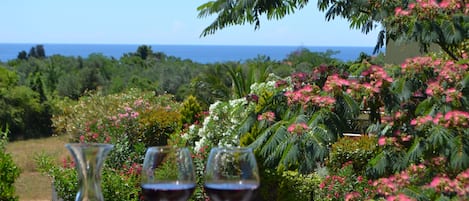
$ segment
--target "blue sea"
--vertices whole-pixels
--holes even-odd
[[[280,61],[286,58],[287,55],[301,48],[306,48],[313,52],[324,52],[328,50],[339,51],[339,53],[332,56],[343,61],[348,61],[357,59],[361,52],[372,55],[373,47],[342,47],[302,46],[238,46],[216,45],[150,45],[154,52],[162,52],[169,56],[174,56],[183,59],[189,59],[195,62],[202,63],[210,63],[232,61],[238,61],[242,62],[249,59],[253,59],[259,56],[266,56],[273,60]],[[85,58],[94,53],[100,53],[108,57],[119,59],[123,54],[136,52],[139,45],[101,44],[43,44],[47,56],[58,54],[65,56],[80,56]],[[16,59],[19,52],[23,51],[27,52],[38,44],[25,44],[5,43],[0,45],[0,61],[4,62],[9,60]]]

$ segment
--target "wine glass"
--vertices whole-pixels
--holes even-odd
[[[141,183],[142,193],[146,201],[187,201],[194,191],[196,186],[195,173],[191,155],[187,148],[178,148],[167,146],[158,146],[154,147],[151,147],[147,149],[142,169],[142,181]]]
[[[259,186],[260,182],[257,164],[251,148],[212,148],[206,166],[205,174],[204,189],[212,201],[249,201],[254,197],[255,191]]]

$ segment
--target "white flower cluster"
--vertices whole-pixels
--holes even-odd
[[[248,102],[244,97],[239,99],[235,99],[228,102],[221,102],[219,101],[211,105],[209,109],[209,116],[206,117],[201,128],[197,131],[197,136],[201,139],[195,142],[195,151],[198,151],[205,146],[211,146],[228,147],[239,146],[239,136],[238,129],[239,127],[250,112],[254,110],[253,104]]]

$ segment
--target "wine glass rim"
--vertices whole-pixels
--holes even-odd
[[[212,148],[214,151],[225,152],[229,152],[233,151],[238,152],[252,152],[252,148],[248,147],[216,147]]]
[[[169,150],[185,150],[189,148],[185,147],[179,147],[167,145],[163,145],[165,146],[151,146],[146,149],[151,150],[156,150],[160,151]]]
[[[114,145],[113,144],[99,143],[85,143],[79,142],[81,143],[68,143],[64,145],[67,147],[72,147],[70,146],[81,147],[114,147]]]

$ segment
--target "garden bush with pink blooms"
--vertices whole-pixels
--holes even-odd
[[[342,164],[334,164],[339,170],[330,169],[315,191],[318,196],[314,200],[353,200],[376,199],[398,200],[467,199],[469,195],[465,190],[449,190],[458,185],[462,189],[469,189],[465,179],[469,166],[469,60],[467,56],[458,61],[438,56],[424,56],[409,59],[401,65],[375,65],[371,60],[355,64],[348,69],[336,66],[319,66],[314,68],[311,73],[298,73],[286,78],[281,78],[271,75],[267,82],[251,85],[251,94],[247,97],[226,102],[218,102],[210,107],[209,114],[201,124],[193,125],[182,136],[199,156],[205,156],[210,148],[216,146],[248,146],[253,148],[262,168],[278,171],[297,171],[301,174],[307,175],[324,168],[324,164],[331,156],[331,150],[345,131],[353,130],[353,122],[364,111],[368,113],[370,123],[364,135],[369,135],[376,149],[363,164],[360,171],[354,171],[351,161],[343,160]],[[412,174],[416,178],[406,183],[393,184],[385,181],[393,181],[397,173],[404,172],[415,166],[424,166],[424,174]],[[453,182],[450,187],[443,188],[435,183],[440,177]],[[440,169],[429,165],[434,158],[440,158]],[[350,151],[350,160],[362,157],[363,153]],[[385,190],[387,185],[401,185],[393,190]],[[201,167],[206,158],[199,157]],[[264,182],[273,180],[265,178]]]
[[[180,110],[181,104],[175,101],[171,95],[163,95],[157,96],[152,92],[145,92],[134,89],[123,93],[110,95],[90,94],[81,98],[77,101],[64,101],[62,107],[62,114],[54,117],[54,124],[58,134],[62,133],[70,135],[70,142],[84,142],[109,143],[115,145],[107,158],[103,170],[103,192],[105,199],[114,200],[139,200],[139,194],[140,190],[139,177],[141,166],[146,148],[152,146],[168,144],[169,136],[182,128]],[[65,200],[73,200],[76,193],[76,172],[71,157],[65,158],[61,166],[54,165],[45,155],[37,159],[41,170],[52,177],[58,195]]]

